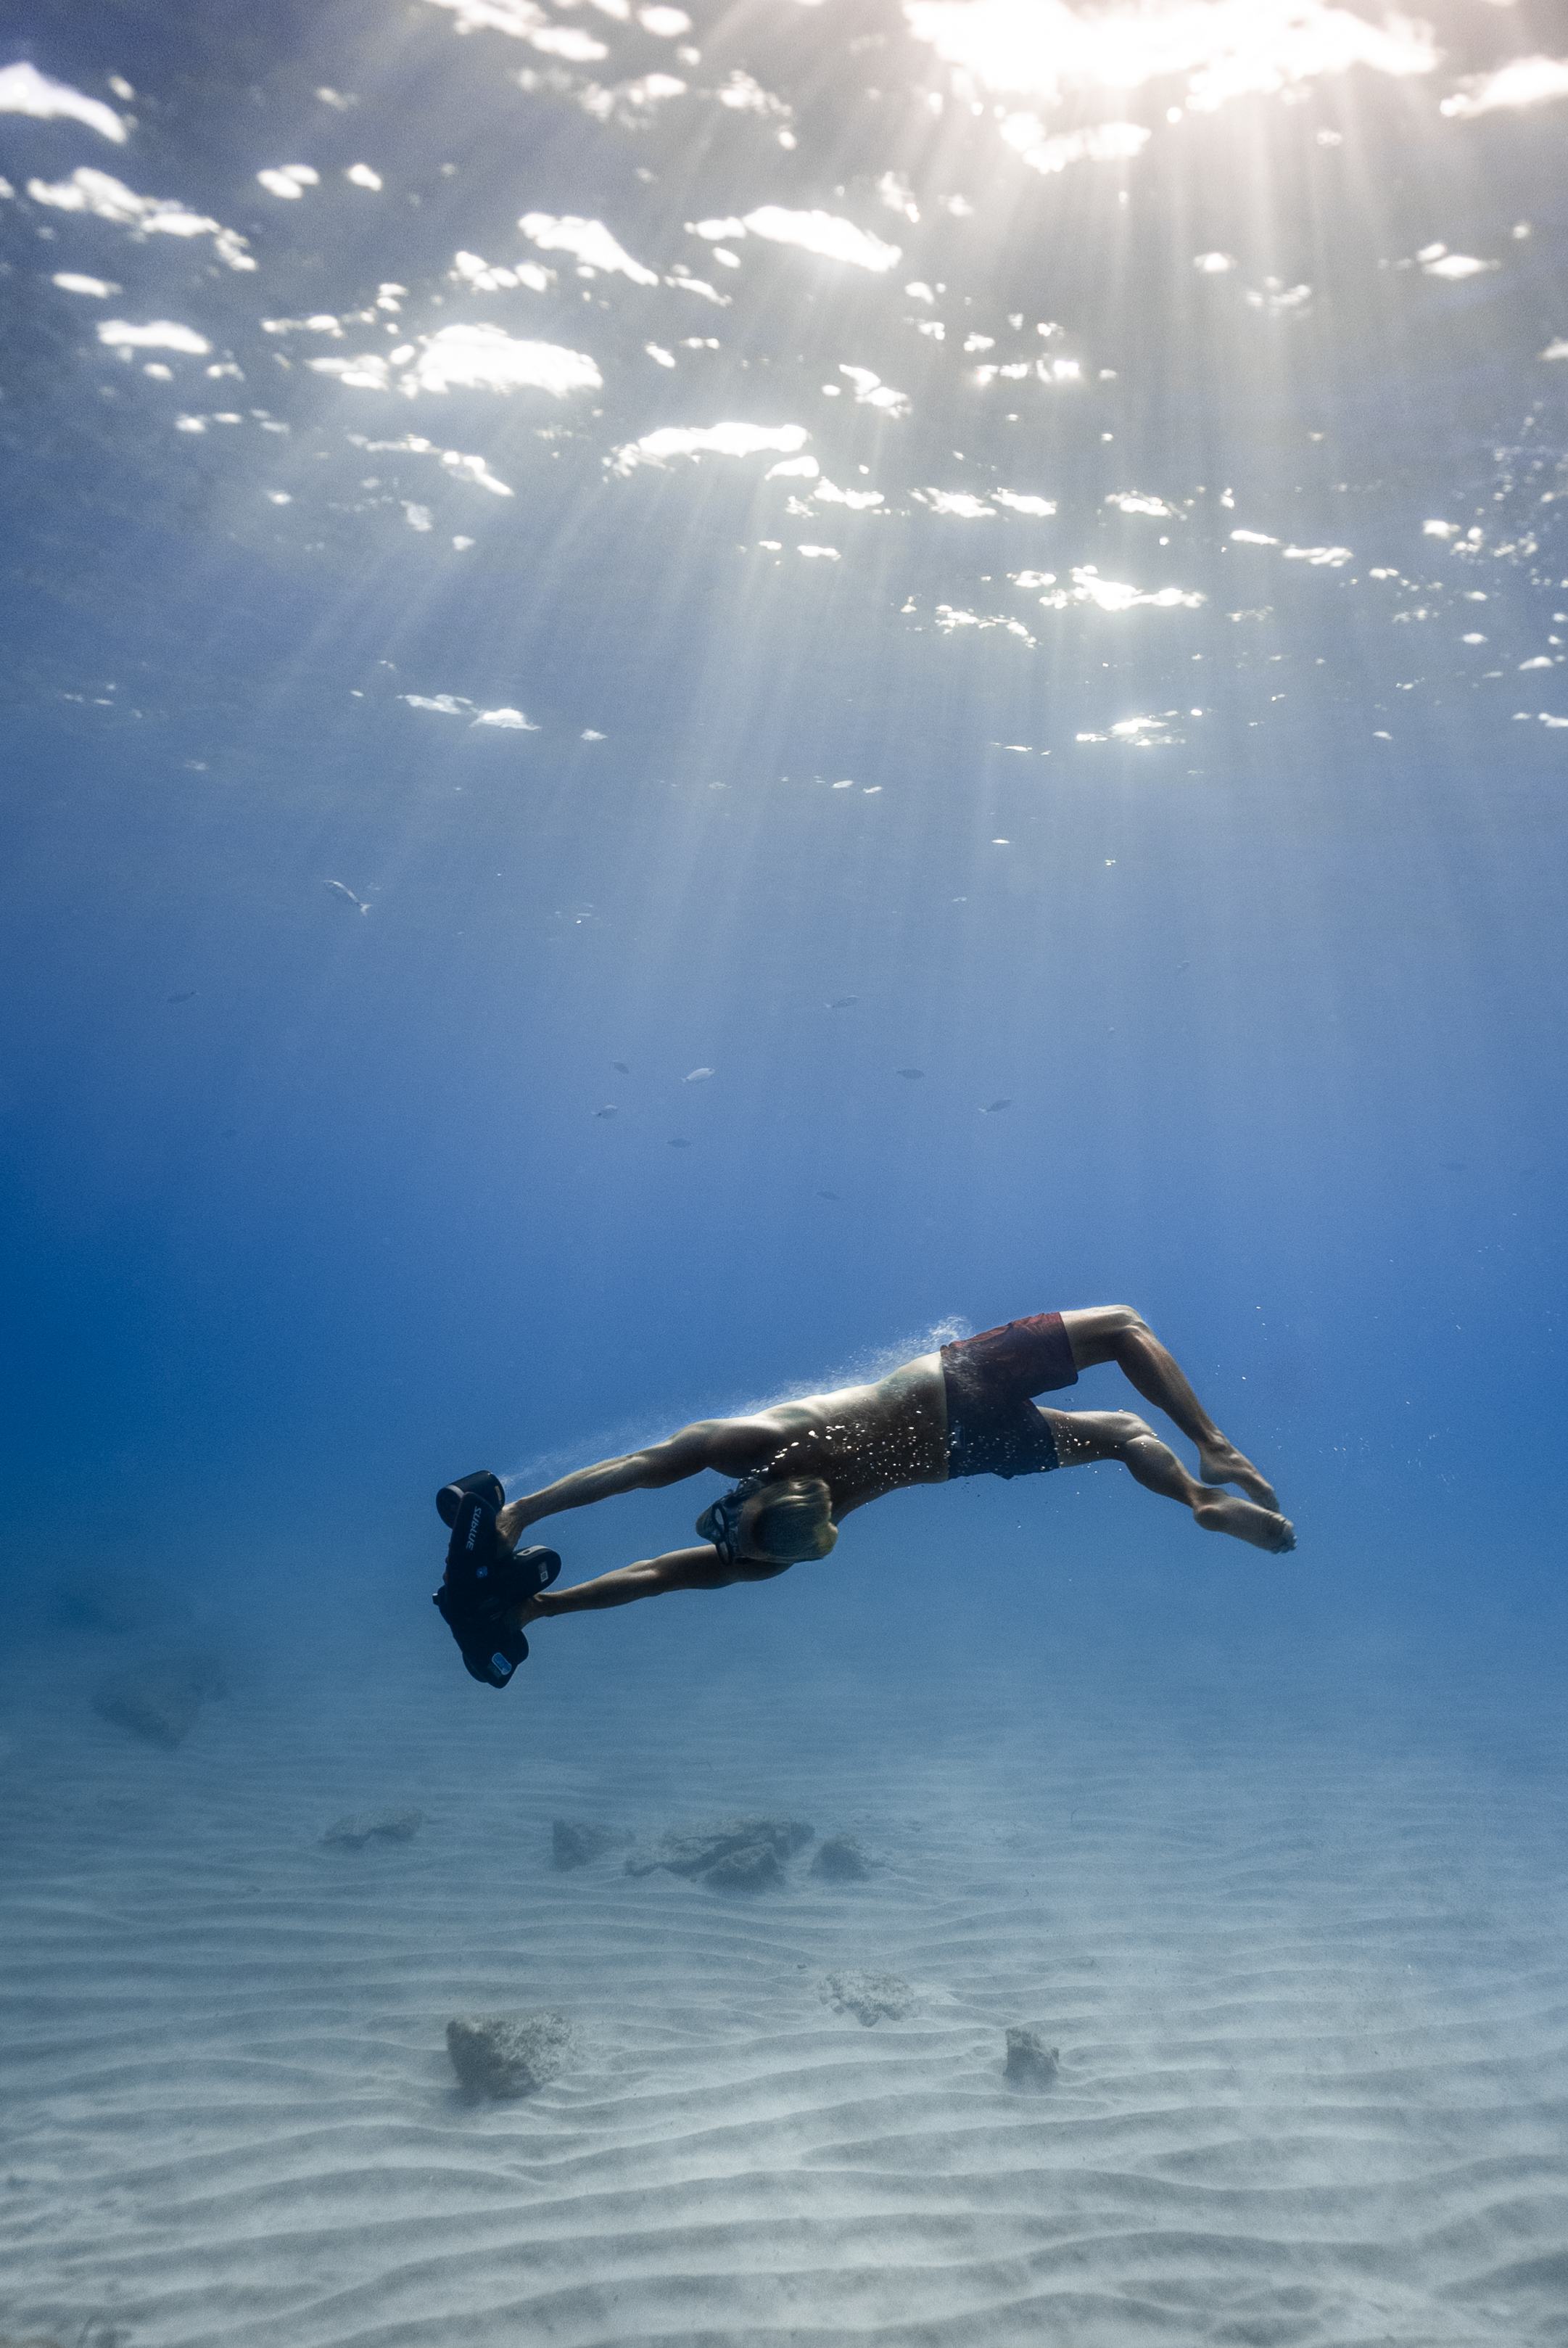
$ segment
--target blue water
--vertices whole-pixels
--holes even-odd
[[[655,2290],[627,2249],[624,2288],[600,2287],[608,2242],[685,2224],[685,2169],[656,2135],[634,2158],[638,2223],[607,2201],[552,2298],[500,2260],[445,2329],[356,2204],[342,2294],[294,2299],[306,2223],[253,2214],[282,2122],[236,2100],[220,2156],[257,2182],[231,2212],[102,2169],[102,2207],[127,2214],[122,2263],[87,2264],[72,2178],[142,2065],[165,2123],[182,1935],[211,1916],[209,1849],[255,1852],[243,1891],[344,1963],[335,1890],[300,1868],[339,1811],[425,1799],[434,1826],[378,1855],[391,1932],[404,1895],[449,1921],[419,1939],[428,2014],[354,2172],[373,2199],[401,2129],[439,2112],[485,2201],[485,2132],[452,2101],[441,2024],[540,2001],[463,1970],[504,1911],[509,1946],[537,1910],[553,1997],[650,1998],[705,1894],[569,1914],[546,1865],[548,1818],[579,1812],[653,1833],[733,1808],[862,1819],[934,1980],[955,1931],[972,1983],[1013,1931],[963,1874],[979,1819],[1045,1853],[1050,1826],[1106,1792],[1094,1869],[1073,1895],[1128,1951],[1172,1894],[1141,1837],[1246,1848],[1272,1885],[1249,1981],[1328,1914],[1361,1963],[1444,1982],[1450,2050],[1378,2090],[1402,2142],[1441,2128],[1432,2080],[1517,2065],[1482,2096],[1514,2194],[1412,2219],[1396,2306],[1370,2268],[1290,2299],[1299,2250],[1260,2251],[1256,2307],[1213,2280],[1161,2301],[1170,2338],[1561,2341],[1563,792],[1568,756],[1568,69],[1560,18],[1538,0],[1422,8],[1423,24],[1273,0],[1073,11],[1056,0],[651,11],[446,0],[414,7],[7,9],[0,33],[5,610],[5,1755],[18,2216],[0,2329],[140,2343],[433,2338],[1121,2342],[1156,2320],[1125,2280],[1053,2314],[1040,2276],[927,2302],[922,2249],[857,2207],[779,2283],[777,2247],[746,2238]],[[845,1383],[1011,1316],[1122,1300],[1144,1313],[1220,1424],[1275,1481],[1300,1539],[1282,1561],[1201,1537],[1116,1468],[897,1495],[848,1524],[831,1560],[760,1588],[546,1626],[503,1696],[465,1680],[430,1602],[447,1477],[485,1464],[510,1490],[664,1434],[690,1419]],[[91,1708],[105,1673],[194,1647],[220,1657],[229,1691],[169,1756]],[[682,1544],[717,1485],[551,1520],[569,1581]],[[1312,2190],[1399,2194],[1399,2161],[1324,2135]],[[942,1862],[900,1874],[900,1778],[947,1824]],[[283,2169],[303,2176],[330,2091],[300,2054]],[[1177,1958],[1200,1979],[1239,1894],[1199,1898]],[[124,2012],[68,1918],[140,1949]],[[724,1926],[763,1963],[803,1886]],[[746,2163],[782,2177],[784,2123],[748,2113]],[[1243,2126],[1259,2146],[1296,2140],[1288,2085]],[[292,1989],[255,1988],[251,2023],[287,2041]],[[999,1973],[993,2021],[1062,2007]],[[684,2127],[721,2126],[695,2074],[669,2088]],[[1112,1368],[1086,1374],[1070,1405],[1135,1400]],[[950,2085],[923,2074],[920,2127],[940,2128]]]

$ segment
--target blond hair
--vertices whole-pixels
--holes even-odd
[[[772,1482],[746,1501],[741,1517],[740,1545],[744,1553],[784,1565],[825,1558],[836,1543],[837,1532],[831,1520],[831,1493],[825,1480],[803,1476]]]

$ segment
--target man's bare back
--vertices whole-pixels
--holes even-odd
[[[874,1383],[789,1401],[743,1417],[693,1423],[661,1444],[580,1470],[500,1509],[496,1529],[507,1546],[545,1518],[632,1490],[661,1489],[710,1468],[741,1481],[724,1504],[708,1512],[719,1537],[528,1600],[512,1616],[518,1626],[559,1613],[616,1606],[643,1596],[772,1578],[805,1556],[825,1554],[847,1514],[895,1489],[989,1471],[1008,1478],[1061,1466],[1119,1460],[1143,1487],[1188,1507],[1196,1523],[1277,1555],[1295,1548],[1294,1528],[1279,1514],[1273,1487],[1213,1424],[1176,1363],[1132,1307],[1111,1306],[1037,1316],[915,1358]],[[1036,1406],[1029,1395],[1074,1383],[1080,1371],[1114,1362],[1142,1396],[1162,1409],[1197,1447],[1200,1473],[1194,1478],[1142,1418],[1126,1412],[1064,1412]],[[819,1512],[818,1545],[782,1555],[774,1503],[788,1496],[797,1519]],[[1217,1488],[1238,1485],[1245,1498]]]

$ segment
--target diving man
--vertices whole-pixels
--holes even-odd
[[[895,1489],[989,1472],[1006,1478],[1109,1460],[1122,1462],[1143,1487],[1189,1508],[1196,1524],[1277,1555],[1295,1549],[1295,1534],[1268,1482],[1213,1423],[1180,1367],[1134,1309],[1119,1305],[1034,1315],[948,1344],[903,1365],[875,1383],[780,1404],[749,1416],[698,1422],[644,1449],[574,1472],[538,1491],[504,1505],[491,1478],[497,1555],[509,1553],[525,1529],[555,1514],[634,1490],[660,1489],[711,1468],[737,1480],[695,1523],[702,1541],[563,1589],[539,1589],[508,1608],[503,1619],[524,1655],[523,1626],[559,1614],[602,1609],[678,1590],[708,1590],[771,1578],[831,1551],[845,1516]],[[1114,1362],[1141,1396],[1162,1410],[1197,1448],[1199,1474],[1194,1478],[1143,1419],[1129,1412],[1065,1412],[1036,1406],[1031,1397],[1075,1385],[1081,1371]],[[499,1654],[496,1674],[475,1671],[501,1685],[513,1665]],[[557,1560],[550,1551],[520,1551],[521,1557]]]

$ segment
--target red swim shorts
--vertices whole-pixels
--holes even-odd
[[[1048,1422],[1033,1406],[1031,1396],[1075,1385],[1078,1375],[1061,1313],[1051,1312],[1015,1321],[940,1348],[947,1402],[949,1478],[990,1473],[1005,1478],[1055,1469],[1061,1463]]]

